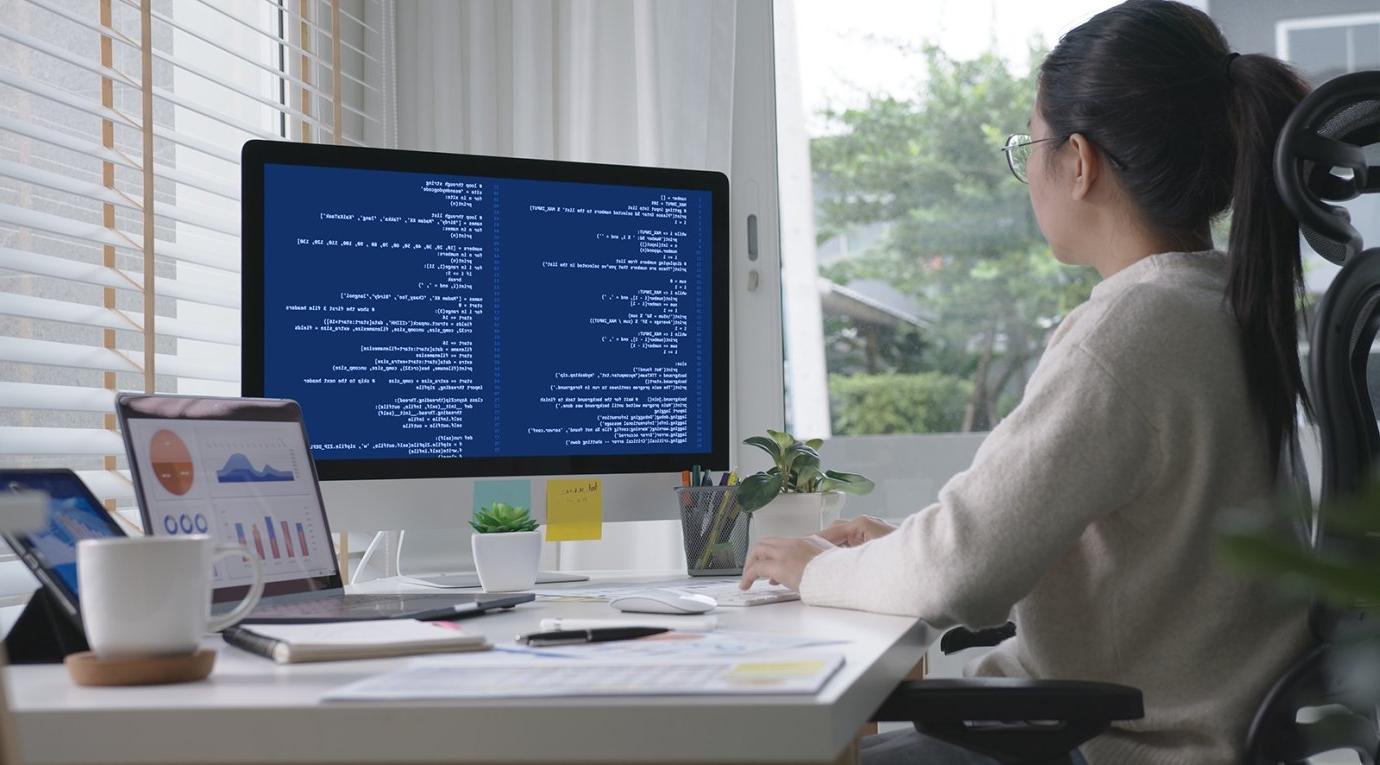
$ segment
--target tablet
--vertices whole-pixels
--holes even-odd
[[[39,531],[0,534],[75,624],[80,626],[79,593],[76,560],[76,546],[81,539],[123,537],[125,533],[76,474],[68,469],[0,469],[0,491],[42,491],[50,496],[46,525]]]

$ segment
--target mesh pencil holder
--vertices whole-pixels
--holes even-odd
[[[748,530],[751,515],[742,511],[737,503],[737,486],[706,486],[702,487],[681,487],[674,489],[681,514],[683,537],[688,573],[693,576],[741,575],[748,550]]]

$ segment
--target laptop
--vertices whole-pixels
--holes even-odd
[[[222,398],[122,393],[115,403],[145,530],[153,535],[208,534],[220,542],[242,545],[259,560],[265,576],[265,598],[244,621],[288,623],[409,618],[457,618],[533,601],[533,594],[345,594],[300,408],[296,402],[284,399]],[[254,575],[248,561],[221,562],[213,573],[213,610],[229,609],[247,592]]]

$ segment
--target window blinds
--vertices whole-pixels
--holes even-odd
[[[132,492],[112,411],[115,390],[239,394],[239,150],[245,140],[257,138],[392,146],[391,108],[392,0],[0,0],[0,466],[72,466],[109,505],[128,504]]]

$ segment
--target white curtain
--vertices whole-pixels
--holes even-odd
[[[736,4],[729,0],[424,0],[397,4],[397,82],[400,148],[568,160],[730,170]]]

